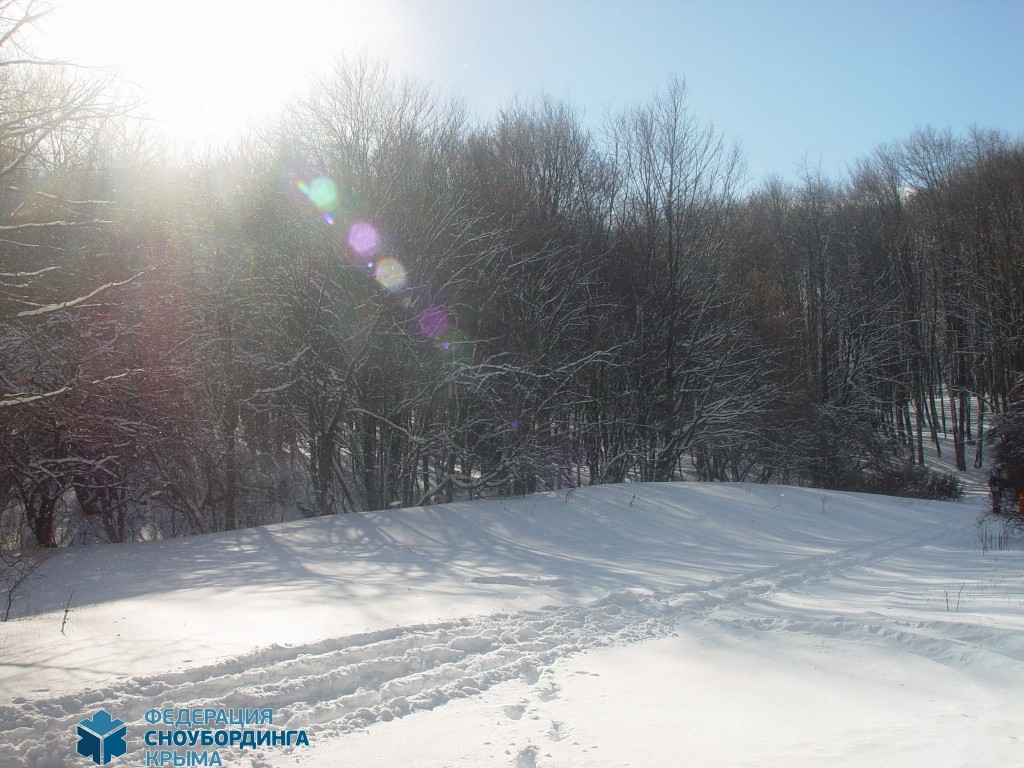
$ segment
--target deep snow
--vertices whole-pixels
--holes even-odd
[[[606,486],[506,500],[349,515],[181,540],[66,550],[52,560],[15,611],[29,616],[0,625],[0,766],[87,765],[75,752],[75,725],[101,706],[129,725],[129,752],[111,765],[145,766],[145,711],[168,707],[268,707],[282,727],[307,729],[310,747],[219,751],[226,764],[264,766],[611,766],[746,765],[963,766],[1024,764],[1019,695],[1024,686],[1024,553],[983,548],[977,525],[979,502],[940,503],[775,486],[685,483]]]

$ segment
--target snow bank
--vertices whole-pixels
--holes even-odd
[[[269,707],[286,727],[308,729],[313,745],[286,756],[281,750],[232,752],[239,765],[395,765],[374,749],[409,755],[401,764],[614,765],[679,765],[679,756],[725,764],[777,765],[791,746],[807,765],[833,763],[846,752],[876,766],[888,738],[868,731],[887,723],[880,697],[899,693],[900,712],[926,712],[921,738],[985,737],[999,759],[1021,759],[1009,714],[1024,671],[1024,591],[1020,552],[983,552],[975,528],[977,507],[784,487],[691,483],[607,486],[515,499],[341,516],[188,539],[70,550],[52,559],[19,610],[28,616],[0,626],[0,762],[4,765],[80,765],[72,738],[76,722],[102,705],[141,735],[146,710],[167,707]],[[928,765],[966,765],[967,748],[936,751]],[[846,724],[824,729],[827,693],[848,713]],[[614,738],[606,725],[617,708],[632,727]],[[757,739],[775,745],[762,759],[743,750]],[[688,742],[664,731],[672,721],[696,732]],[[142,745],[137,743],[118,764],[143,765]],[[822,747],[813,734],[828,732],[835,743]],[[957,702],[935,704],[935,697],[955,694]],[[775,736],[764,741],[766,712]],[[912,729],[912,713],[898,722]],[[601,677],[574,674],[594,668]]]

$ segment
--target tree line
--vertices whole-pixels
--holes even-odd
[[[672,78],[650,99],[592,127],[571,104],[546,98],[510,103],[486,124],[469,121],[462,107],[366,58],[345,61],[273,121],[223,150],[185,156],[160,145],[112,99],[103,80],[21,56],[0,59],[0,498],[5,548],[101,540],[114,542],[233,529],[275,520],[631,480],[746,480],[943,497],[957,494],[956,479],[931,473],[925,463],[950,434],[957,468],[981,461],[986,417],[1006,411],[1014,381],[1024,367],[1024,149],[1020,138],[975,128],[963,136],[927,128],[878,149],[838,181],[807,172],[800,184],[746,179],[741,152],[687,105],[685,82]]]

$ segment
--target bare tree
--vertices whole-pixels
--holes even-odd
[[[103,121],[117,112],[105,95],[106,79],[51,60],[39,59],[21,47],[22,32],[47,11],[44,4],[30,1],[0,3],[0,291],[0,449],[6,464],[4,498],[15,492],[40,545],[53,546],[60,537],[54,526],[54,511],[76,476],[106,471],[109,457],[78,451],[74,425],[81,424],[79,408],[87,396],[93,404],[110,398],[128,371],[115,365],[111,352],[119,331],[110,311],[100,307],[102,297],[134,280],[139,273],[107,260],[104,230],[112,224],[112,202],[85,161]]]
[[[628,298],[638,336],[636,352],[630,363],[630,391],[638,393],[637,408],[631,419],[637,438],[635,462],[646,480],[668,480],[678,475],[681,458],[714,438],[724,443],[744,432],[743,421],[761,406],[763,372],[751,348],[752,340],[738,311],[738,293],[725,268],[741,166],[738,150],[728,147],[718,130],[699,122],[686,105],[685,83],[674,80],[648,104],[631,109],[616,121],[615,135],[622,185],[615,208],[619,258],[632,264],[633,295]]]

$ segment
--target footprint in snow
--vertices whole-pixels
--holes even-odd
[[[548,738],[552,741],[557,742],[561,741],[572,735],[572,729],[566,727],[564,723],[553,721],[547,733]]]
[[[532,745],[525,748],[519,752],[516,759],[515,768],[536,768],[537,764],[536,760],[539,749]]]
[[[537,694],[541,701],[547,702],[559,698],[559,693],[560,689],[558,685],[553,682],[550,682],[539,690]]]
[[[526,707],[521,704],[511,705],[503,707],[504,714],[510,719],[517,720],[521,719],[525,713]]]
[[[524,682],[529,685],[535,685],[540,680],[540,671],[535,667],[531,665],[527,665],[521,672],[521,676]]]

